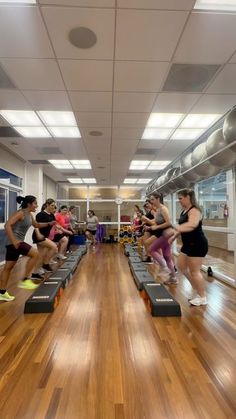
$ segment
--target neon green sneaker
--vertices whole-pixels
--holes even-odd
[[[25,289],[32,290],[36,289],[39,285],[40,284],[35,284],[31,279],[27,279],[25,280],[20,282],[18,286],[20,287],[18,288],[23,288]]]
[[[15,298],[15,296],[10,295],[7,291],[3,294],[0,294],[0,301],[13,301]]]

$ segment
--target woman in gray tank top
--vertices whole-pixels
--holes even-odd
[[[34,266],[37,262],[38,256],[38,251],[27,243],[24,242],[25,236],[32,224],[35,228],[39,228],[54,224],[54,222],[48,223],[37,223],[34,219],[31,213],[36,211],[37,205],[36,197],[29,195],[25,197],[18,196],[16,200],[21,205],[19,210],[14,213],[8,220],[5,225],[5,230],[7,235],[6,254],[6,262],[1,275],[0,284],[0,301],[12,301],[15,297],[10,295],[7,291],[7,286],[11,272],[17,261],[20,255],[28,256],[29,258],[26,265],[25,272],[25,276],[19,287],[32,290],[39,286],[34,283],[30,277]]]

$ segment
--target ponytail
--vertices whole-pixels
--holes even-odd
[[[20,203],[20,208],[25,209],[27,208],[30,203],[30,205],[37,200],[35,196],[28,195],[24,197],[20,196],[17,196],[16,201],[19,205]]]

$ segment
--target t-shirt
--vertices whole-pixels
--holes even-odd
[[[66,221],[65,216],[60,213],[56,213],[55,216],[55,218],[58,224],[64,228],[66,229],[67,228],[66,225]]]
[[[95,216],[91,216],[93,217],[87,217],[87,227],[89,230],[96,231],[96,226],[98,223],[98,218]]]
[[[48,223],[56,220],[54,214],[50,214],[44,211],[40,211],[36,216],[36,221],[39,223]],[[48,238],[51,230],[52,226],[45,226],[47,227],[43,227],[39,228],[39,232],[46,238]],[[36,234],[34,230],[32,237],[34,242],[37,242],[38,240]]]

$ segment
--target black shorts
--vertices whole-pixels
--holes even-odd
[[[96,230],[94,230],[86,229],[86,232],[87,230],[90,234],[95,235],[96,234]]]
[[[53,242],[59,243],[58,242],[65,236],[67,235],[63,234],[58,234],[60,233],[56,234],[55,235],[53,239]]]
[[[28,244],[24,242],[20,242],[20,243],[17,249],[15,248],[13,244],[7,245],[6,248],[6,255],[5,260],[8,261],[17,261],[20,255],[22,255],[27,256],[32,247]]]
[[[207,240],[205,240],[200,243],[193,243],[183,244],[180,251],[190,257],[205,257],[208,251],[208,244]]]

